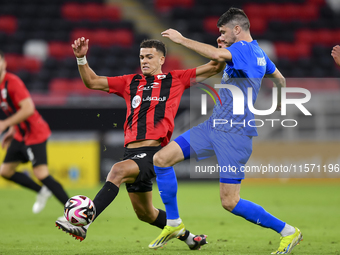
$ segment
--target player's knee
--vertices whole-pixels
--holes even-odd
[[[238,199],[233,197],[224,197],[226,198],[221,198],[222,207],[230,212],[234,209],[237,204],[239,200],[239,197]]]
[[[119,164],[114,164],[111,169],[107,177],[107,181],[111,181],[111,182],[115,183],[120,180],[122,180],[125,176],[125,170],[126,170],[123,164],[121,164],[117,163]]]
[[[170,166],[169,158],[164,155],[165,154],[161,152],[157,152],[153,157],[154,166],[155,165],[161,167],[166,167]]]
[[[13,171],[9,171],[9,169],[7,169],[2,165],[0,168],[0,176],[1,176],[6,179],[9,179],[14,173]]]

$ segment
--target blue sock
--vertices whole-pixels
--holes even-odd
[[[177,196],[177,181],[175,173],[173,167],[162,167],[154,166],[154,168],[156,175],[156,179],[161,198],[165,206],[167,219],[178,219],[179,215],[176,194]]]
[[[270,228],[274,230],[279,233],[282,231],[286,223],[278,219],[264,210],[264,208],[250,201],[245,200],[241,198],[231,213],[236,214],[234,215],[240,216],[251,222],[259,225],[266,228]]]

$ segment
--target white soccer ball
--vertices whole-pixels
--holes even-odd
[[[85,196],[79,195],[70,198],[66,203],[64,209],[64,215],[65,217],[72,225],[81,227],[86,225],[90,223],[94,220],[96,214],[96,210],[94,204],[91,199]]]

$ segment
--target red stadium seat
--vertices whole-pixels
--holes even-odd
[[[5,58],[7,65],[7,70],[11,72],[16,72],[22,69],[22,64],[21,59],[22,57],[18,54],[5,54]]]
[[[40,71],[41,67],[41,61],[38,60],[38,59],[27,57],[23,57],[21,61],[22,61],[22,65],[23,69],[24,69],[32,73],[38,73]]]
[[[49,90],[52,95],[63,95],[65,96],[69,94],[70,92],[70,82],[68,79],[62,78],[58,78],[51,80],[51,82],[49,84]]]
[[[55,41],[53,41],[49,43],[49,55],[54,58],[58,59],[62,59],[68,57],[72,57],[73,55],[73,51],[70,43],[61,42]]]
[[[297,30],[295,34],[296,41],[300,43],[312,43],[316,40],[314,32],[308,29],[299,29],[301,30]]]
[[[110,36],[110,31],[109,31],[105,29],[100,29],[93,31],[91,35],[93,36],[89,39],[91,40],[91,44],[95,44],[104,47],[110,46],[112,43]]]
[[[155,7],[157,11],[162,12],[166,12],[170,11],[174,4],[173,0],[155,0]]]
[[[93,36],[93,32],[91,30],[87,29],[76,29],[72,31],[70,36],[72,44],[74,41],[75,40],[79,38],[84,37],[87,39],[90,39],[92,43]]]
[[[16,32],[17,28],[17,21],[16,17],[12,16],[0,16],[0,32],[3,32],[7,34],[14,34]]]
[[[86,19],[92,21],[98,21],[103,19],[103,14],[105,7],[102,5],[95,3],[88,3],[84,5],[83,5],[81,9],[78,11],[82,12],[83,16],[83,19]]]
[[[112,45],[119,45],[123,47],[131,47],[133,43],[133,32],[127,29],[117,29],[115,30],[111,30],[108,36],[109,36]]]
[[[203,26],[205,31],[209,33],[218,35],[219,34],[219,30],[217,26],[217,22],[219,18],[219,17],[212,16],[214,17],[209,16],[211,17],[206,17],[203,22]]]
[[[315,35],[316,41],[318,44],[321,44],[325,46],[332,46],[332,45],[334,42],[334,34],[331,30],[327,29],[323,29],[321,30],[315,31]]]
[[[82,5],[77,3],[65,3],[61,8],[61,16],[65,19],[72,21],[78,21],[83,19],[83,14],[81,10]]]
[[[317,19],[319,16],[319,8],[317,5],[313,4],[304,4],[301,8],[301,12],[299,13],[298,18],[303,21],[309,21]]]
[[[250,25],[251,23],[250,30],[251,32],[258,35],[262,35],[266,30],[267,28],[267,24],[266,20],[260,17],[256,18],[254,17],[250,19]]]
[[[281,6],[277,4],[265,4],[267,5],[263,5],[262,10],[262,15],[257,17],[262,18],[270,20],[277,19],[282,11],[281,8]]]
[[[31,93],[32,100],[33,100],[36,106],[44,105],[43,106],[49,105],[58,106],[65,105],[67,101],[67,97],[64,95],[57,95],[54,93],[50,92],[48,93],[49,94],[33,92],[35,93]]]
[[[121,20],[121,11],[119,7],[111,5],[106,5],[102,10],[102,14],[104,19],[112,21],[117,21]]]

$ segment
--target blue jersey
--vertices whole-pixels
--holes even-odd
[[[255,103],[261,84],[262,79],[265,74],[272,74],[276,68],[273,63],[259,46],[256,40],[252,41],[253,42],[240,41],[233,44],[227,48],[231,53],[232,57],[232,61],[225,63],[227,64],[223,74],[222,84],[228,84],[237,86],[243,93],[244,97],[244,115],[233,115],[233,97],[229,89],[222,88],[218,91],[222,102],[222,107],[219,103],[214,107],[212,116],[210,118],[210,123],[215,129],[227,132],[235,133],[240,135],[257,136],[257,131],[256,127],[251,127],[257,124],[250,120],[254,120],[254,114],[249,110],[247,100],[247,93],[248,88],[252,88],[252,96],[253,104]],[[225,124],[216,124],[217,119],[224,120],[219,122]]]

